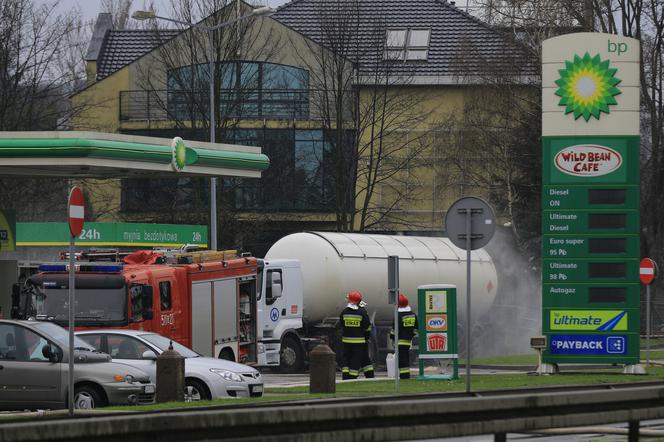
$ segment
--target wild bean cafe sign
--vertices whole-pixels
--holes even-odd
[[[605,175],[617,170],[621,165],[623,161],[622,157],[619,152],[609,147],[589,144],[584,144],[580,145],[576,145],[565,148],[556,154],[554,160],[555,167],[562,172],[574,176],[586,176],[591,177]]]
[[[542,50],[542,128],[543,132],[542,257],[542,330],[548,341],[543,358],[544,363],[604,363],[639,364],[640,296],[638,270],[640,253],[639,222],[639,46],[638,40],[600,33],[576,33],[545,40]]]

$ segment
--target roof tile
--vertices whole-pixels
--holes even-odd
[[[111,30],[106,33],[102,49],[97,62],[97,72],[96,79],[100,80],[108,76],[134,61],[182,32],[178,30],[161,30],[157,31],[149,30]]]

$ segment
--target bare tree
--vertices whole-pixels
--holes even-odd
[[[0,4],[0,130],[41,130],[58,128],[58,120],[63,114],[68,101],[67,97],[80,84],[82,72],[82,59],[77,61],[72,58],[81,42],[78,38],[83,27],[78,10],[58,13],[60,3],[56,2],[35,6],[31,0],[6,0]]]
[[[429,134],[427,129],[411,130],[425,121],[425,115],[415,110],[422,98],[414,88],[409,88],[410,75],[393,71],[394,60],[386,59],[384,45],[387,29],[379,14],[362,10],[360,0],[337,0],[316,3],[316,30],[311,41],[306,41],[307,51],[299,57],[309,71],[311,94],[312,118],[319,118],[329,144],[332,170],[331,177],[334,199],[336,229],[340,231],[389,230],[415,225],[407,211],[421,189],[415,172],[425,150],[431,147],[425,142]]]
[[[5,0],[0,3],[0,131],[51,130],[66,128],[70,117],[87,109],[83,104],[72,108],[67,97],[83,84],[84,70],[81,52],[88,39],[78,8],[63,12],[61,4],[56,1],[36,5],[32,0]],[[0,200],[16,205],[18,220],[46,221],[59,218],[59,208],[65,211],[67,179],[48,179],[2,178],[0,182]]]

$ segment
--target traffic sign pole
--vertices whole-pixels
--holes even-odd
[[[657,266],[655,261],[649,258],[643,258],[640,263],[639,270],[639,276],[641,281],[646,287],[646,367],[649,367],[650,363],[650,347],[651,325],[651,318],[650,307],[651,301],[650,290],[650,286],[654,280],[657,274]]]
[[[470,393],[471,387],[470,372],[471,341],[471,250],[478,249],[487,244],[491,239],[495,231],[495,215],[492,208],[483,200],[473,197],[465,197],[458,200],[448,209],[445,220],[446,231],[450,240],[458,247],[467,251],[466,256],[467,275],[466,306],[466,378],[465,382],[466,392]]]
[[[399,347],[398,343],[399,337],[398,303],[399,295],[399,255],[390,255],[388,258],[388,291],[390,292],[389,301],[394,304],[394,352],[395,380],[395,391],[399,392],[400,373],[399,368]]]
[[[75,317],[74,313],[75,291],[75,275],[74,271],[75,265],[74,259],[75,251],[75,237],[70,234],[69,255],[69,319],[69,346],[68,393],[69,415],[73,417],[74,411],[74,337]]]
[[[466,208],[466,268],[467,285],[466,296],[466,323],[467,327],[466,340],[466,366],[465,370],[466,374],[465,385],[467,394],[471,392],[471,320],[471,232],[472,208]]]
[[[70,192],[68,200],[68,221],[70,232],[69,257],[69,295],[68,328],[69,335],[68,386],[68,406],[69,416],[73,416],[74,412],[74,339],[75,317],[75,238],[81,233],[84,223],[84,198],[80,187],[74,186]]]
[[[647,332],[646,341],[646,367],[649,367],[650,363],[650,347],[651,325],[650,302],[650,285],[647,285],[646,288],[646,334]]]

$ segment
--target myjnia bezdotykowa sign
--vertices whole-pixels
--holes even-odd
[[[114,223],[86,222],[84,228],[75,240],[77,245],[99,246],[164,247],[179,247],[186,244],[193,244],[203,247],[207,246],[207,227],[196,225],[155,224],[139,223]],[[17,246],[59,246],[68,245],[68,228],[67,223],[17,223]]]
[[[639,216],[639,42],[633,39],[598,33],[578,33],[552,38],[543,43],[542,97],[543,115],[543,207],[542,224],[543,332],[549,339],[543,362],[555,363],[604,362],[635,364],[639,362],[639,301],[638,269],[640,253]]]

